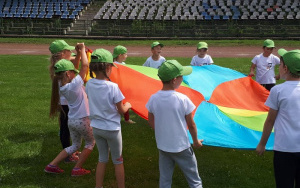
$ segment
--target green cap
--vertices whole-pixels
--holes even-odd
[[[192,73],[192,67],[190,66],[182,66],[178,61],[174,60],[167,60],[162,64],[158,70],[158,74],[159,78],[163,81],[169,81],[179,76],[188,75]]]
[[[127,53],[127,48],[123,46],[119,45],[115,47],[113,53],[113,58],[117,58],[120,54],[124,54]]]
[[[64,59],[62,59],[58,61],[54,66],[55,73],[67,71],[71,70],[77,72],[75,73],[79,73],[80,72],[76,69],[75,68],[72,62],[68,60]]]
[[[208,49],[208,44],[205,42],[199,42],[197,45],[197,49],[204,49],[202,48]]]
[[[263,44],[264,47],[270,48],[274,48],[275,46],[274,41],[269,39],[266,39]]]
[[[71,46],[67,44],[64,40],[55,40],[55,41],[51,43],[49,49],[52,54],[54,54],[64,50],[73,50],[76,48],[73,46]]]
[[[156,41],[152,43],[151,48],[152,48],[159,45],[162,47],[165,46],[163,44],[158,42],[159,41]]]
[[[98,49],[97,49],[92,52],[91,57],[91,63],[100,63],[98,62],[105,63],[112,63],[116,68],[116,66],[113,62],[113,57],[111,53],[107,50],[102,48]]]
[[[285,64],[288,68],[291,73],[295,74],[300,76],[300,51],[299,49],[288,51],[287,51],[284,49],[279,49],[278,52],[279,55],[282,56],[283,59]]]

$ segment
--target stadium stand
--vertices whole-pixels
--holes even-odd
[[[299,0],[255,0],[251,1],[247,0],[174,0],[170,1],[164,0],[117,0],[115,1],[106,1],[95,16],[94,19],[106,19],[115,20],[120,19],[127,20],[125,19],[152,20],[171,20],[188,20],[186,19],[194,20],[198,19],[197,15],[202,15],[207,20],[214,17],[217,19],[225,15],[230,19],[236,20],[241,19],[245,20],[248,19],[276,19],[277,13],[281,14],[284,19],[293,19],[298,11],[299,13]],[[117,9],[121,16],[117,15],[112,16],[110,12],[115,12]],[[140,15],[138,16],[134,15],[134,16],[126,14],[126,12],[133,12]],[[190,15],[194,15],[191,18]],[[279,19],[281,19],[280,15]]]
[[[0,0],[0,29],[1,34],[5,33],[12,34],[57,34],[61,35],[128,36],[150,36],[155,37],[159,36],[174,37],[245,37],[257,35],[262,36],[275,36],[286,35],[288,30],[291,36],[300,36],[300,12],[299,0]]]
[[[83,10],[84,5],[89,4],[91,0],[66,0],[68,1],[62,0],[5,0],[0,1],[0,13],[2,18],[29,18],[27,17],[34,18],[51,18],[54,16],[56,16],[64,18],[68,18],[73,17]]]

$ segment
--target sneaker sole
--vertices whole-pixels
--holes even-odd
[[[44,172],[52,174],[62,174],[63,172],[58,173],[56,172],[48,171],[45,169],[44,168]]]
[[[72,177],[77,177],[86,175],[91,174],[90,172],[85,174],[79,175],[75,175],[71,174]]]

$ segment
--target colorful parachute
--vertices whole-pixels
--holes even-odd
[[[266,118],[268,110],[264,103],[270,93],[249,77],[247,77],[241,73],[230,69],[214,65],[208,65],[210,66],[193,67],[193,74],[184,77],[184,83],[179,87],[177,91],[183,93],[189,97],[197,107],[194,112],[194,119],[197,126],[199,139],[204,139],[203,144],[207,145],[231,148],[248,149],[255,149],[261,137],[264,122]],[[132,110],[143,118],[147,119],[147,110],[145,106],[151,95],[162,88],[162,84],[157,75],[157,69],[134,65],[118,65],[118,69],[113,69],[113,73],[110,77],[112,81],[117,83],[125,97],[132,105]],[[270,150],[273,148],[274,136],[272,133],[267,144],[266,149]],[[190,141],[192,142],[191,136]]]

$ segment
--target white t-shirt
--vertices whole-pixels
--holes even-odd
[[[106,130],[120,130],[121,126],[120,121],[121,121],[121,117],[117,109],[116,104],[124,99],[124,97],[119,88],[117,84],[109,81],[96,79],[90,79],[86,85],[86,92],[88,96],[89,100],[90,114],[91,126],[99,129]]]
[[[261,84],[274,84],[276,83],[275,76],[275,71],[274,73],[275,65],[280,65],[280,59],[276,56],[272,54],[271,53],[269,57],[264,57],[262,53],[258,55],[257,55],[252,59],[252,63],[256,65],[256,81]]]
[[[187,125],[186,121],[185,116],[191,113],[195,108],[195,106],[189,98],[185,95],[181,93],[171,90],[165,91],[161,90],[151,96],[146,106],[146,107],[151,114],[152,112],[154,116],[155,126],[155,133],[156,141],[158,149],[168,152],[180,152],[190,147],[190,144],[187,133]]]
[[[68,105],[67,100],[63,95],[60,95],[60,105]]]
[[[143,66],[150,67],[158,69],[161,65],[162,63],[166,61],[166,60],[163,56],[159,56],[161,57],[156,61],[155,62],[152,58],[152,56],[150,56],[143,65]]]
[[[270,94],[265,104],[271,108],[278,111],[278,113],[274,125],[274,131],[275,137],[274,150],[278,151],[287,152],[300,152],[300,81],[287,81],[283,83],[275,86],[271,89]]]
[[[198,66],[209,65],[214,63],[210,55],[206,55],[202,58],[201,58],[197,55],[195,55],[192,59],[191,63],[189,63],[193,66]]]
[[[60,87],[60,94],[66,98],[68,105],[69,109],[68,118],[71,119],[77,119],[89,116],[89,109],[87,96],[85,92],[84,83],[80,75],[77,75],[71,82],[65,85]]]

